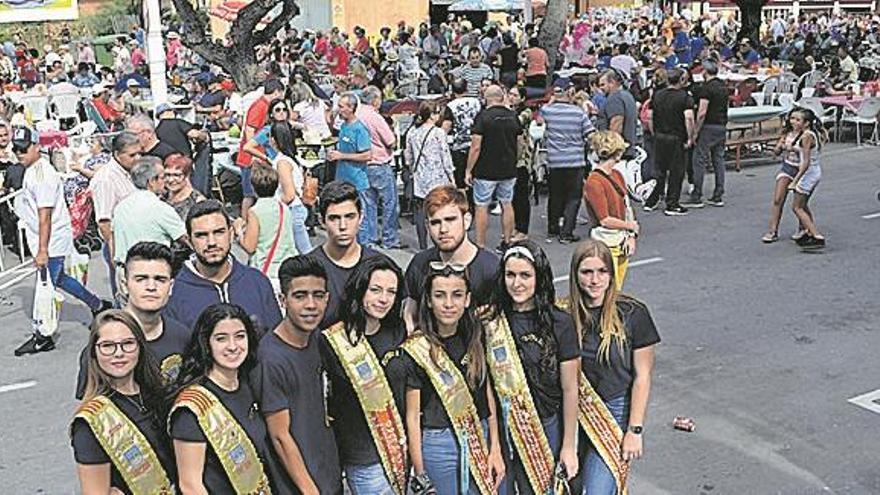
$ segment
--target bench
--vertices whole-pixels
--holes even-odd
[[[735,171],[741,171],[742,155],[743,147],[756,144],[762,146],[778,141],[779,137],[778,135],[754,135],[752,136],[741,136],[740,138],[729,140],[725,143],[725,147],[729,149],[733,148],[735,155]]]

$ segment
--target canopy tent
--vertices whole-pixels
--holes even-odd
[[[477,11],[497,12],[516,11],[523,10],[523,0],[459,0],[448,7],[449,12],[479,12]]]

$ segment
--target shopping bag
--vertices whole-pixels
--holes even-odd
[[[83,286],[87,286],[90,255],[74,252],[65,258],[65,272],[71,277],[79,281]]]
[[[47,267],[37,271],[37,278],[35,286],[32,315],[32,323],[34,331],[45,337],[52,336],[58,327],[59,321],[60,309],[64,299],[62,295],[56,291],[54,286],[49,276]]]

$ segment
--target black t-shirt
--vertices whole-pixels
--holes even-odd
[[[12,191],[21,189],[23,185],[23,180],[26,169],[21,163],[10,163],[4,168],[4,176],[3,187]]]
[[[421,423],[422,428],[438,429],[451,428],[451,423],[449,417],[430,379],[425,372],[406,351],[400,353],[401,366],[405,371],[407,389],[420,389]],[[465,359],[467,348],[467,342],[460,332],[452,336],[441,340],[446,353],[461,373],[463,378],[467,380],[467,363]],[[487,397],[488,375],[488,369],[475,390],[469,388],[480,419],[486,419],[490,414]]]
[[[269,479],[274,481],[279,475],[269,440],[265,421],[259,410],[254,394],[247,379],[242,379],[238,389],[232,392],[224,390],[210,380],[206,380],[202,385],[217,397],[245,432],[253,445],[260,459],[264,471]],[[234,493],[234,490],[216,452],[210,444],[201,427],[195,414],[190,409],[182,408],[175,411],[171,419],[170,426],[172,439],[190,442],[207,443],[205,464],[203,474],[203,483],[209,493]],[[273,485],[273,494],[277,492]]]
[[[582,369],[586,377],[603,400],[610,400],[629,392],[634,379],[634,372],[632,351],[659,343],[660,337],[648,310],[642,303],[631,299],[621,299],[618,303],[618,309],[623,321],[627,338],[627,342],[622,354],[614,341],[610,344],[609,363],[597,361],[597,351],[601,340],[599,331],[602,317],[595,318],[589,328],[585,328],[582,340],[581,361]]]
[[[491,293],[499,263],[498,257],[493,253],[482,248],[477,248],[477,254],[467,267],[467,274],[473,295],[472,304],[478,307],[488,302],[488,298]],[[439,249],[434,246],[418,253],[411,259],[405,274],[406,295],[419,303],[424,291],[424,285],[431,262],[441,261]]]
[[[306,255],[315,259],[323,266],[327,273],[328,278],[327,283],[327,289],[329,293],[329,301],[322,321],[319,328],[324,329],[328,328],[339,320],[338,314],[340,303],[344,296],[343,292],[350,276],[361,262],[372,257],[385,255],[368,247],[362,246],[361,257],[357,263],[349,268],[340,267],[329,258],[323,249],[323,246],[318,246]]]
[[[193,125],[185,120],[176,118],[170,119],[161,119],[156,128],[156,133],[160,141],[169,145],[178,152],[183,154],[188,157],[192,157],[192,147],[187,134],[193,129]]]
[[[501,63],[500,72],[516,72],[519,68],[519,51],[516,45],[507,45],[498,52],[501,58]]]
[[[556,351],[550,362],[542,363],[541,352],[544,338],[538,328],[540,324],[535,310],[523,312],[511,312],[506,315],[517,347],[528,385],[539,416],[543,419],[554,415],[560,410],[562,399],[560,364],[579,357],[580,351],[577,334],[571,315],[554,307],[552,312]]]
[[[342,465],[366,465],[379,463],[380,459],[357,395],[338,357],[323,334],[321,340],[322,357],[330,383],[330,394],[328,400],[328,407],[339,450],[339,455]],[[366,337],[377,358],[383,367],[397,405],[403,401],[405,377],[385,367],[386,358],[393,356],[398,347],[406,337],[405,326],[396,325],[390,328],[383,328],[375,334]],[[399,411],[402,419],[404,411]]]
[[[327,423],[326,405],[324,396],[325,380],[317,334],[312,335],[307,346],[301,349],[289,345],[273,331],[266,334],[261,340],[258,351],[259,365],[252,377],[251,382],[263,412],[269,414],[287,409],[290,415],[290,434],[297,444],[309,473],[321,494],[342,494],[341,474],[334,432]],[[299,493],[287,475],[275,482],[284,489]]]
[[[687,132],[684,114],[685,110],[694,110],[694,103],[693,99],[689,93],[682,89],[676,88],[664,88],[657,92],[652,99],[653,119],[653,125],[655,134],[665,134],[678,136],[685,141],[687,138]]]
[[[507,107],[495,105],[484,109],[476,116],[470,134],[482,136],[481,149],[479,157],[474,167],[473,176],[478,179],[498,181],[515,178],[517,174],[516,169],[517,135],[523,133],[516,113]]]
[[[175,464],[170,447],[170,443],[163,430],[164,421],[160,421],[150,412],[144,412],[140,407],[142,399],[140,395],[127,396],[118,393],[114,393],[109,396],[111,401],[138,429],[144,436],[156,454],[160,463],[171,481],[175,480]],[[131,493],[121,474],[115,466],[85,420],[78,418],[73,421],[71,440],[75,460],[78,464],[93,465],[110,463],[111,469],[111,476],[110,485],[127,494]]]
[[[697,100],[706,99],[708,104],[704,122],[705,125],[727,125],[727,117],[729,97],[727,88],[724,82],[714,77],[713,79],[699,86],[694,93]]]
[[[165,158],[170,155],[179,152],[167,143],[160,140],[149,150],[144,153],[144,155],[152,156],[157,157],[164,162]]]
[[[192,331],[180,322],[171,318],[162,317],[163,325],[163,332],[157,340],[147,341],[147,349],[152,352],[160,366],[164,383],[168,384],[174,381],[179,373],[182,362],[182,356],[190,340]],[[85,391],[88,365],[88,347],[81,351],[79,359],[79,368],[76,389],[76,399],[81,400]]]

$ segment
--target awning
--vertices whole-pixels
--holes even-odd
[[[518,11],[523,9],[523,0],[460,0],[450,6],[448,10],[452,12],[485,11]]]

